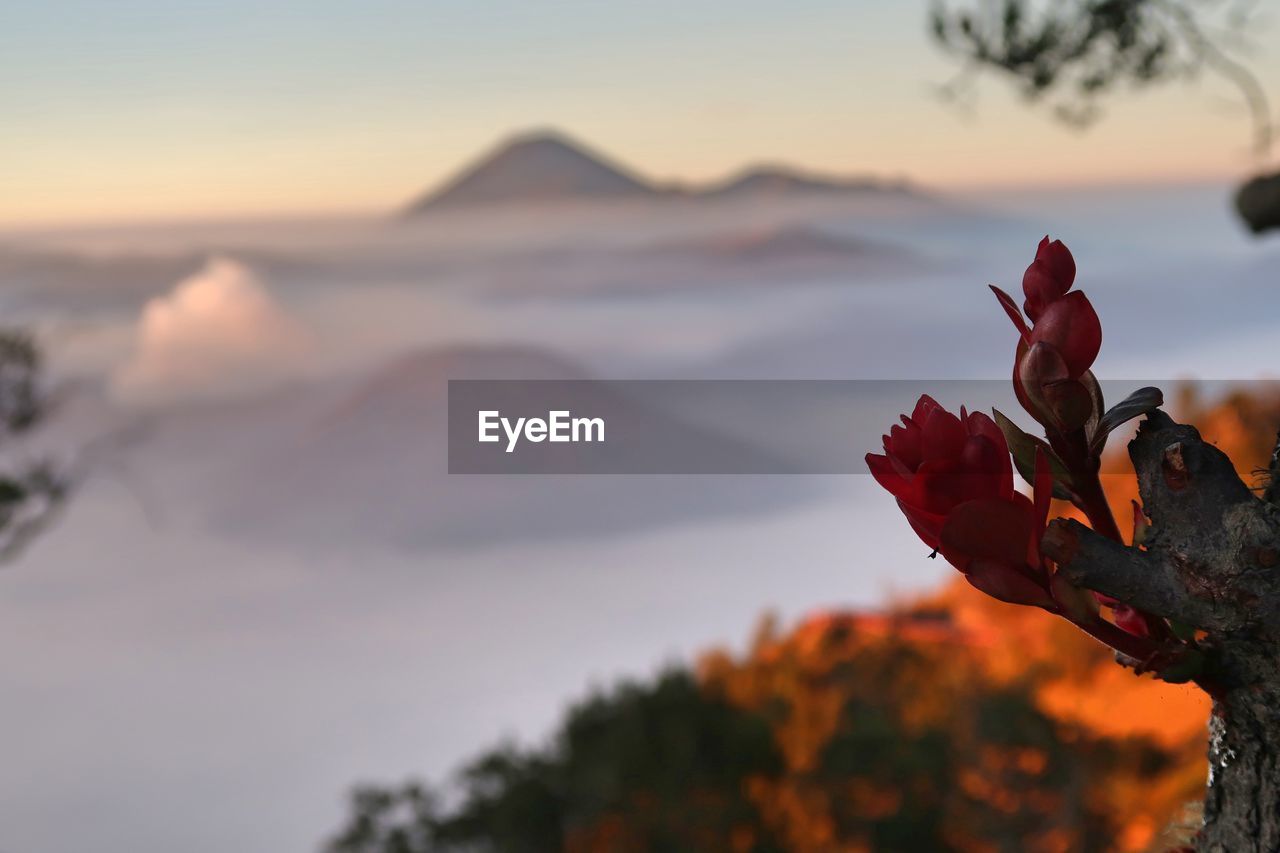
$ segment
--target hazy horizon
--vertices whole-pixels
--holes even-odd
[[[342,3],[246,5],[247,0],[206,8],[139,0],[106,8],[80,2],[16,9],[0,38],[0,73],[13,83],[0,92],[11,132],[0,160],[0,186],[7,188],[0,226],[317,213],[368,213],[396,208],[439,182],[510,133],[548,125],[570,133],[659,181],[706,181],[756,162],[785,162],[823,172],[901,177],[935,188],[1227,179],[1258,166],[1248,151],[1248,120],[1229,86],[1216,78],[1159,86],[1109,109],[1103,121],[1083,134],[1060,126],[1043,107],[1030,109],[999,80],[983,80],[971,110],[948,106],[936,92],[957,70],[928,40],[925,3],[817,2],[799,11],[771,0],[636,8],[565,2],[533,10],[510,0],[475,7],[381,2],[354,7]],[[1280,56],[1257,49],[1248,58],[1264,86],[1280,82]]]
[[[393,220],[403,213],[408,204],[443,187],[496,146],[490,145],[437,180],[384,205],[315,209],[285,207],[277,210],[256,210],[127,215],[49,220],[0,220],[0,235],[25,236],[99,231],[104,232],[231,225],[327,223],[374,223]],[[932,184],[916,180],[913,176],[862,171],[814,171],[825,177],[875,178],[890,181],[905,181],[909,187],[955,200],[1018,206],[1020,199],[1133,192],[1219,191],[1228,206],[1241,176],[1237,174],[1205,175],[1178,177],[1152,175],[1135,177],[1131,180],[1102,179],[1026,181],[1014,179],[972,184]],[[658,185],[710,185],[729,179],[750,168],[781,166],[808,172],[807,164],[789,160],[751,160],[703,179],[655,178],[630,163],[620,162]],[[500,138],[505,139],[522,134],[519,130]]]

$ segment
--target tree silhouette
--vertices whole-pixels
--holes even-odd
[[[70,483],[49,462],[28,460],[18,456],[0,461],[0,561],[13,557],[49,522],[65,497]],[[0,450],[12,450],[22,435],[35,427],[48,412],[51,402],[42,380],[42,363],[40,351],[29,334],[15,330],[0,330]]]
[[[1075,0],[1034,5],[1026,0],[1000,0],[957,9],[936,2],[930,13],[931,32],[939,45],[962,61],[960,73],[942,89],[950,99],[969,97],[976,73],[990,70],[1011,80],[1030,102],[1049,102],[1056,117],[1073,126],[1086,127],[1101,118],[1103,102],[1123,87],[1142,90],[1161,83],[1190,79],[1209,73],[1221,76],[1237,89],[1250,115],[1253,153],[1261,160],[1271,153],[1275,125],[1267,93],[1250,69],[1237,56],[1247,51],[1253,3],[1194,3],[1175,0]],[[1236,198],[1237,212],[1255,234],[1280,227],[1280,174],[1261,174],[1241,185]]]
[[[671,670],[649,685],[631,684],[592,698],[571,710],[554,743],[547,749],[524,752],[508,745],[480,757],[461,774],[462,802],[454,811],[442,812],[431,794],[412,783],[397,789],[362,788],[352,796],[353,814],[346,828],[327,846],[330,853],[426,853],[430,851],[494,850],[509,853],[604,850],[629,851],[742,850],[746,853],[770,853],[779,849],[760,833],[757,809],[747,798],[741,783],[748,777],[776,775],[782,766],[765,719],[704,694],[689,674]]]

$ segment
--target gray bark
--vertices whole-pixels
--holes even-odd
[[[1197,431],[1157,411],[1150,415],[1129,447],[1145,511],[1153,523],[1142,548],[1125,547],[1073,521],[1055,521],[1045,534],[1044,549],[1071,581],[1205,633],[1199,643],[1206,656],[1205,670],[1196,680],[1215,698],[1211,721],[1210,776],[1205,799],[1205,823],[1195,844],[1198,851],[1245,853],[1280,850],[1280,646],[1280,487],[1280,461],[1273,461],[1271,484],[1260,498],[1239,479],[1229,459],[1220,450],[1202,441]]]

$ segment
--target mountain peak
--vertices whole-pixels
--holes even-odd
[[[411,215],[433,210],[455,209],[501,202],[542,202],[585,197],[650,197],[658,192],[645,180],[630,170],[555,129],[541,128],[512,135],[474,162],[455,178],[411,205],[407,212]]]
[[[496,150],[519,148],[553,147],[570,150],[584,156],[599,157],[589,152],[586,145],[574,139],[563,131],[552,126],[541,126],[513,132],[496,146]]]

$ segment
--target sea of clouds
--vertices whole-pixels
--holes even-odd
[[[824,607],[866,606],[937,583],[949,570],[927,556],[868,477],[683,478],[450,478],[444,461],[444,386],[450,377],[1001,379],[1007,375],[1013,334],[985,285],[1014,288],[1045,231],[1070,243],[1107,335],[1097,372],[1121,380],[1274,376],[1280,297],[1273,283],[1280,247],[1245,237],[1230,218],[1222,187],[1192,189],[676,209],[644,207],[532,217],[515,212],[437,220],[258,223],[5,235],[0,240],[1,306],[44,341],[62,402],[47,430],[55,453],[84,464],[85,477],[58,526],[0,575],[0,679],[4,692],[1,850],[193,851],[309,849],[338,822],[348,784],[420,774],[442,779],[460,760],[500,737],[539,738],[567,700],[620,675],[642,673],[715,643],[741,644],[766,608],[790,617]]]

